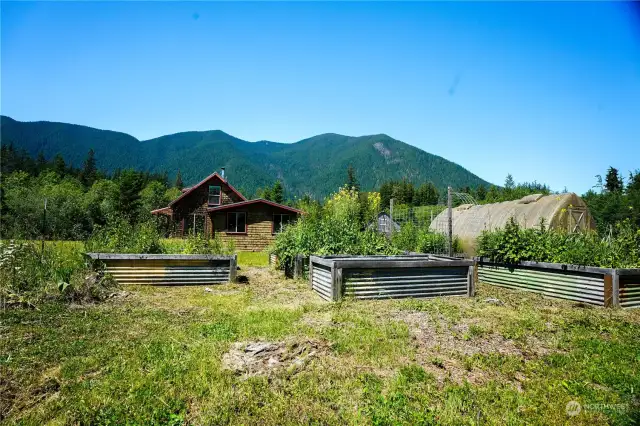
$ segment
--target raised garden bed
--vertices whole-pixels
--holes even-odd
[[[414,298],[429,298],[443,296],[474,296],[474,261],[427,255],[404,255],[402,256],[311,256],[309,264],[309,278],[312,289],[325,300],[337,301],[344,297],[361,299]]]
[[[204,285],[229,282],[235,281],[237,265],[237,256],[168,254],[123,254],[101,253],[86,253],[94,262],[104,265],[104,272],[109,274],[120,284],[155,285]]]
[[[476,258],[478,265],[478,279],[482,282],[503,287],[537,293],[547,296],[607,307],[640,307],[640,269],[617,269],[592,267],[586,266],[524,261],[517,264],[508,264],[493,262],[485,258]]]

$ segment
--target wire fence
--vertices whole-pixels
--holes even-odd
[[[427,230],[445,237],[447,243],[443,245],[433,244],[433,254],[441,254],[451,256],[462,256],[461,249],[455,242],[452,222],[453,208],[463,205],[476,205],[477,203],[470,194],[455,192],[448,188],[446,204],[419,206],[395,205],[392,198],[389,208],[378,214],[375,224],[379,232],[391,237],[394,232],[399,232],[404,226],[412,226],[418,231]]]

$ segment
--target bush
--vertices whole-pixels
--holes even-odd
[[[434,232],[425,227],[421,229],[413,224],[411,221],[402,225],[400,231],[392,233],[392,242],[395,248],[402,251],[406,251],[424,253],[448,253],[448,245],[447,236],[441,233]],[[453,245],[453,249],[454,253],[461,253],[462,249],[458,238],[454,236]]]
[[[160,243],[161,235],[153,221],[132,225],[124,219],[119,218],[110,220],[106,226],[97,228],[88,240],[85,245],[88,252],[123,253],[162,253],[162,247]]]
[[[226,243],[221,240],[219,236],[208,238],[200,234],[195,234],[190,233],[186,239],[169,239],[161,242],[162,252],[169,254],[208,254],[231,255],[235,252],[235,245],[232,239]]]
[[[33,306],[44,299],[59,299],[69,301],[82,301],[99,300],[105,297],[106,293],[116,285],[109,277],[101,278],[91,269],[88,259],[77,249],[67,249],[49,244],[45,245],[44,250],[38,249],[33,242],[12,242],[0,244],[0,297],[3,305],[22,305]]]
[[[510,264],[515,264],[521,261],[532,261],[584,265],[612,268],[640,266],[640,231],[632,225],[630,221],[626,220],[617,224],[615,233],[611,238],[601,239],[595,232],[577,233],[568,233],[564,231],[546,229],[543,222],[538,228],[528,229],[522,229],[512,217],[504,229],[483,232],[478,239],[478,255],[487,257],[494,261]]]
[[[326,255],[347,254],[354,255],[399,254],[401,251],[393,246],[385,236],[373,230],[362,230],[366,226],[360,213],[363,209],[371,210],[375,207],[363,207],[356,191],[344,188],[329,199],[324,207],[317,204],[311,203],[304,207],[306,213],[296,222],[287,226],[277,237],[274,243],[270,248],[278,256],[281,267],[292,265],[294,257],[298,254],[308,255],[313,254]],[[369,197],[369,203],[379,203],[379,198]]]

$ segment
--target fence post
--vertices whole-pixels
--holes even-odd
[[[341,300],[343,292],[342,283],[342,268],[336,268],[335,263],[332,269],[333,287],[333,300],[336,301]]]
[[[313,263],[310,255],[309,258],[309,286],[312,290],[313,288]]]
[[[448,243],[448,254],[451,258],[453,256],[452,233],[452,189],[449,185],[447,192],[447,209]]]
[[[612,307],[619,307],[620,305],[620,289],[619,282],[620,277],[617,271],[617,270],[614,269],[612,273]]]
[[[293,278],[296,279],[302,277],[303,273],[303,255],[299,254],[295,256],[294,261],[294,265]]]
[[[234,254],[234,255],[230,262],[229,281],[230,283],[234,283],[236,281],[237,267],[237,254]]]
[[[604,275],[604,307],[611,307],[613,302],[613,280],[614,272],[610,275],[608,274]]]

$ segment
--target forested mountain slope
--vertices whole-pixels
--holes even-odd
[[[13,143],[14,147],[24,149],[34,157],[42,152],[47,160],[60,153],[67,162],[77,167],[81,165],[89,149],[94,148],[99,169],[112,173],[117,168],[133,168],[155,172],[167,171],[171,179],[180,170],[185,184],[192,184],[224,166],[231,182],[250,196],[259,188],[272,184],[276,179],[280,179],[290,195],[309,194],[316,197],[322,197],[336,190],[345,181],[347,166],[353,165],[363,190],[377,189],[382,182],[405,177],[416,184],[431,181],[441,190],[448,185],[456,187],[474,187],[488,183],[459,165],[382,134],[368,136],[352,137],[329,133],[316,136],[291,144],[264,141],[250,142],[236,138],[219,130],[177,133],[141,142],[128,134],[63,123],[45,122],[20,122],[2,115],[1,120],[2,143]]]

